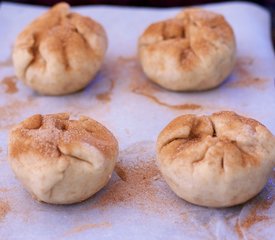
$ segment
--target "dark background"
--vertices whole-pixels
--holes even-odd
[[[222,1],[192,0],[139,0],[69,0],[65,1],[72,5],[76,5],[97,4],[118,5],[131,6],[138,6],[159,7],[166,7],[185,6],[198,4],[209,3],[215,3],[220,2]],[[50,6],[61,1],[53,0],[17,0],[13,1],[13,0],[9,2],[13,2],[28,3],[34,4],[45,5]],[[259,1],[261,0],[257,0],[253,1],[249,1],[271,8],[272,3],[273,5],[275,4],[275,0],[267,0]],[[226,2],[226,0],[225,1],[222,2]]]

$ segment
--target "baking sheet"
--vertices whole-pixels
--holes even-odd
[[[231,24],[236,34],[238,49],[237,63],[233,73],[222,86],[213,90],[199,93],[175,93],[164,90],[148,82],[142,73],[136,58],[137,38],[150,23],[174,16],[181,8],[164,9],[124,8],[100,6],[73,7],[76,12],[92,17],[103,24],[108,34],[109,46],[106,58],[101,71],[93,82],[83,91],[63,97],[51,97],[41,96],[26,87],[14,77],[10,54],[14,40],[23,27],[43,12],[45,8],[18,4],[2,3],[0,11],[0,35],[1,39],[0,58],[0,213],[0,239],[274,239],[275,213],[275,176],[274,172],[264,190],[257,197],[242,205],[225,209],[212,209],[195,206],[176,197],[162,179],[155,165],[155,140],[161,129],[171,120],[177,116],[188,113],[207,114],[221,110],[232,110],[259,120],[275,134],[275,90],[274,86],[275,70],[275,60],[270,38],[270,18],[267,11],[255,5],[239,2],[208,5],[203,7],[223,14]],[[80,204],[65,206],[48,205],[34,201],[15,178],[7,162],[7,138],[10,127],[32,114],[45,113],[70,112],[75,117],[86,115],[98,120],[109,128],[118,139],[120,146],[120,154],[117,173],[114,173],[109,184],[92,198]]]

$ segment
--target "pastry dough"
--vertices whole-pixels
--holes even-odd
[[[79,90],[83,88],[93,79],[100,68],[107,48],[107,37],[105,31],[101,25],[90,18],[82,16],[76,13],[72,13],[68,4],[64,3],[59,3],[43,15],[38,18],[26,27],[17,37],[13,51],[13,63],[17,77],[22,80],[27,85],[40,93],[50,95],[59,95],[71,93]]]
[[[168,124],[160,134],[157,141],[157,160],[163,176],[168,184],[178,196],[194,204],[211,207],[224,207],[231,206],[242,203],[253,197],[261,191],[266,183],[274,165],[275,155],[275,141],[273,135],[260,123],[252,119],[240,116],[232,112],[221,112],[208,116],[183,115],[177,118]]]
[[[70,120],[68,114],[41,115],[35,115],[25,120],[11,130],[9,142],[9,160],[14,172],[17,177],[31,194],[37,199],[48,203],[65,204],[80,202],[88,198],[105,186],[112,174],[118,154],[118,144],[111,132],[99,123],[87,117],[82,117],[78,120]]]
[[[139,39],[139,57],[143,70],[149,79],[167,89],[179,91],[202,90],[213,88],[222,83],[231,72],[234,66],[236,51],[236,45],[233,30],[223,16],[206,10],[190,8],[181,12],[174,18],[152,24],[148,27]]]

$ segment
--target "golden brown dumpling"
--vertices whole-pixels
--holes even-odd
[[[14,172],[17,177],[31,194],[38,200],[49,203],[62,204],[69,204],[83,201],[91,196],[105,186],[112,174],[118,154],[118,144],[111,132],[99,123],[87,117],[82,117],[78,120],[70,120],[68,114],[39,115],[35,115],[25,120],[11,130],[9,138],[9,160]]]
[[[40,93],[48,95],[61,95],[71,93],[79,90],[85,87],[95,76],[102,64],[107,47],[107,37],[104,29],[100,24],[88,17],[82,16],[76,13],[72,13],[68,4],[64,3],[59,3],[26,27],[17,37],[13,51],[13,63],[17,77],[30,87]]]
[[[174,18],[152,24],[148,27],[139,39],[138,49],[140,62],[144,72],[148,78],[166,89],[180,91],[185,91],[204,90],[213,88],[222,83],[231,72],[235,64],[236,46],[235,39],[233,30],[223,16],[206,10],[194,8],[190,8],[183,11]]]
[[[252,119],[243,117],[231,112],[221,112],[208,116],[183,115],[175,119],[166,126],[160,134],[157,141],[157,160],[163,176],[174,192],[180,197],[194,204],[211,207],[224,207],[231,206],[242,203],[253,197],[261,191],[266,183],[274,165],[275,155],[275,141],[273,135],[260,123]]]

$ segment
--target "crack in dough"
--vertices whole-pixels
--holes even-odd
[[[13,128],[10,135],[9,146],[9,158],[13,170],[18,178],[32,195],[38,200],[50,203],[61,204],[68,204],[83,201],[98,191],[107,184],[115,165],[118,155],[118,145],[117,141],[110,131],[95,120],[83,116],[78,120],[71,120],[68,113],[44,115],[37,114],[27,119]]]
[[[139,39],[138,47],[139,57],[143,71],[150,80],[169,90],[182,91],[204,90],[213,88],[221,84],[231,72],[235,64],[236,44],[234,33],[229,23],[225,20],[223,16],[201,9],[194,9],[190,8],[183,11],[174,18],[151,24],[144,32]]]
[[[68,4],[64,3],[60,3],[51,8],[51,9],[36,19],[25,28],[17,37],[13,51],[13,62],[17,77],[23,81],[27,85],[40,93],[50,95],[61,95],[71,93],[79,90],[85,87],[94,77],[99,70],[103,61],[107,47],[107,36],[103,27],[98,23],[90,18],[82,16],[76,13],[70,13],[70,8]]]
[[[232,112],[221,112],[208,116],[183,115],[175,119],[166,126],[159,135],[157,141],[157,159],[161,172],[168,184],[177,195],[188,201],[199,205],[213,207],[224,207],[236,205],[246,201],[260,192],[264,186],[275,164],[275,139],[268,129],[258,122],[254,120],[240,116]]]

